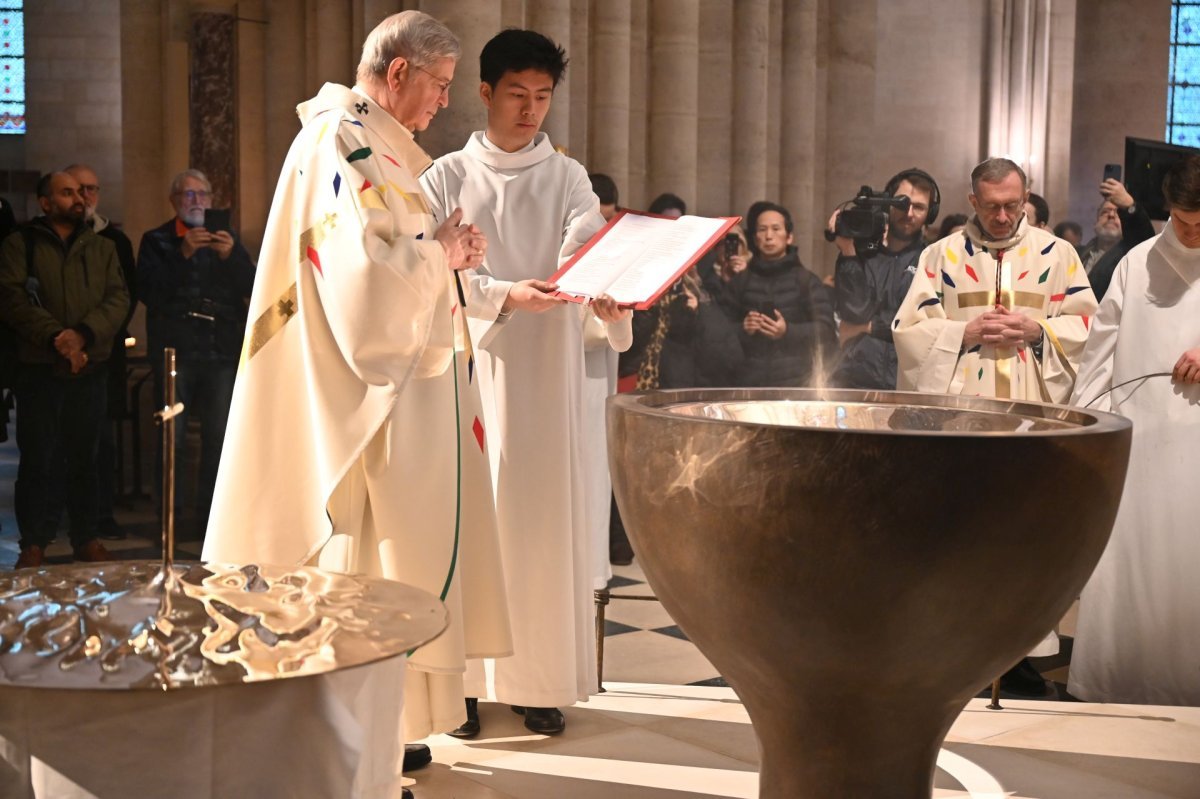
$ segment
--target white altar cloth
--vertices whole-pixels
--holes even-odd
[[[354,797],[388,799],[400,797],[403,745],[400,721],[405,657],[396,657],[381,662],[324,675],[250,684],[154,693],[147,691],[91,691],[0,688],[0,796],[10,799],[212,799],[234,797]]]

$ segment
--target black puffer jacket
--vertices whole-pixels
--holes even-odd
[[[738,385],[750,387],[795,386],[819,385],[836,354],[836,333],[831,293],[816,275],[803,266],[794,252],[777,261],[766,261],[756,256],[745,271],[735,277],[731,286],[745,359],[738,373]],[[739,326],[751,309],[765,313],[777,309],[788,324],[782,339],[774,340],[762,334],[749,334]]]

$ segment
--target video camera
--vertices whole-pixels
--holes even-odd
[[[868,257],[879,251],[889,218],[889,209],[896,208],[907,214],[911,202],[908,196],[895,197],[889,192],[875,192],[868,186],[862,186],[854,198],[842,204],[833,231],[825,230],[826,240],[832,242],[839,236],[854,240],[856,256]]]

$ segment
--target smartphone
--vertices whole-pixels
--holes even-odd
[[[726,261],[739,253],[741,241],[739,237],[736,233],[728,233],[723,240],[724,248],[724,254]]]
[[[757,310],[762,314],[772,319],[775,319],[776,307],[770,302],[763,302]]]
[[[1122,165],[1111,163],[1104,166],[1103,180],[1113,179],[1119,181],[1121,180],[1122,170]]]
[[[217,209],[209,208],[204,210],[204,223],[203,227],[210,233],[221,231],[231,232],[231,213],[230,209]]]

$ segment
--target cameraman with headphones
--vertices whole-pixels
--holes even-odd
[[[892,321],[907,293],[924,246],[923,235],[924,226],[934,223],[939,213],[940,195],[936,182],[923,170],[912,168],[898,173],[888,181],[883,194],[910,198],[907,210],[896,207],[889,208],[887,229],[877,249],[859,254],[853,239],[838,234],[832,237],[840,252],[835,267],[835,303],[840,322],[839,331],[842,354],[829,382],[833,387],[895,390],[897,378],[897,357],[892,338]],[[839,210],[830,218],[827,238],[837,230]]]

